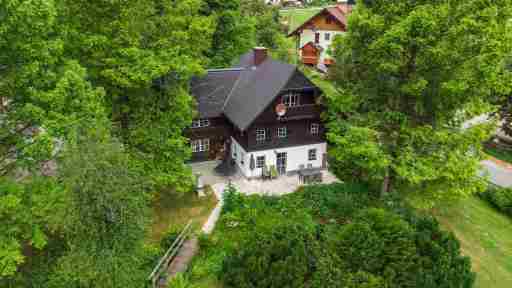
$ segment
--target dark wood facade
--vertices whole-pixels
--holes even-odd
[[[287,107],[287,113],[282,117],[278,117],[275,111],[275,106],[282,102],[282,97],[291,91],[297,92],[297,88],[290,90],[284,90],[259,116],[247,130],[243,132],[234,128],[233,138],[248,152],[277,148],[289,147],[325,142],[324,131],[320,118],[321,110],[321,105],[317,104],[316,94],[316,90],[300,91],[299,101],[299,105],[291,107]],[[268,136],[265,141],[260,142],[256,141],[256,131],[259,129],[265,129]],[[279,138],[276,130],[280,127],[286,127],[287,133],[287,137],[283,138]],[[319,124],[319,131],[316,135],[310,133],[311,124]]]
[[[194,128],[187,129],[185,135],[192,141],[200,139],[209,139],[210,144],[209,151],[192,153],[192,162],[223,159],[228,152],[230,146],[226,144],[233,132],[233,125],[224,117],[217,117],[215,118],[209,118],[210,125],[208,127]]]

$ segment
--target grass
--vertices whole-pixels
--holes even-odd
[[[170,226],[176,225],[180,225],[184,226],[189,220],[193,220],[194,224],[199,227],[206,221],[217,202],[218,201],[208,185],[205,190],[207,196],[199,198],[196,193],[188,193],[181,195],[176,195],[176,193],[161,193],[161,196],[158,200],[154,201],[153,208],[153,213],[154,215],[150,240],[156,243],[160,241],[163,234]]]
[[[512,287],[512,219],[506,216],[501,214],[485,202],[477,197],[472,197],[455,204],[448,204],[440,208],[436,214],[442,226],[454,232],[461,243],[463,253],[471,258],[474,271],[478,273],[475,287],[482,288],[491,287],[495,288],[506,287]]]
[[[313,7],[315,8],[297,9],[284,9],[280,10],[280,15],[283,21],[288,22],[288,34],[294,30],[301,25],[310,18],[324,8],[322,7]]]
[[[502,150],[498,148],[492,147],[485,147],[484,150],[485,153],[498,159],[512,164],[512,152]]]

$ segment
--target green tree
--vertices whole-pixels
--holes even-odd
[[[116,128],[115,135],[120,135],[134,157],[141,160],[146,170],[157,184],[174,188],[179,191],[187,190],[192,183],[192,175],[184,163],[189,157],[189,148],[186,139],[181,135],[184,128],[190,125],[193,114],[193,101],[188,92],[188,83],[191,76],[202,73],[202,68],[206,61],[204,54],[210,47],[214,24],[214,19],[200,14],[205,4],[200,0],[173,1],[169,0],[89,1],[60,0],[59,22],[65,35],[65,49],[70,56],[79,60],[80,64],[88,69],[91,81],[94,85],[103,87],[108,95],[107,102]]]
[[[52,158],[56,139],[66,140],[73,137],[78,129],[91,129],[95,120],[104,118],[103,101],[104,91],[93,87],[87,80],[86,71],[77,63],[65,57],[62,40],[57,33],[57,10],[53,1],[26,1],[10,0],[0,2],[0,64],[0,95],[2,106],[0,110],[0,175],[5,175],[20,168],[29,169],[37,169],[39,164]]]
[[[143,175],[141,166],[130,158],[120,143],[112,140],[92,136],[77,145],[70,146],[64,153],[59,168],[59,176],[66,190],[64,198],[65,206],[61,212],[64,217],[61,230],[67,243],[68,249],[58,261],[50,278],[49,287],[142,287],[147,276],[144,270],[140,270],[142,248],[149,215],[149,183]]]
[[[498,95],[506,95],[509,90],[510,75],[505,71],[504,58],[510,49],[511,40],[510,27],[511,6],[509,1],[482,2],[478,1],[417,1],[402,0],[391,3],[387,1],[360,1],[349,21],[349,30],[344,37],[337,37],[334,44],[336,63],[331,75],[341,92],[338,96],[326,97],[331,109],[328,138],[333,144],[332,155],[334,159],[333,165],[342,178],[349,176],[375,181],[382,181],[382,192],[397,191],[406,193],[420,204],[431,204],[434,199],[458,197],[473,193],[483,188],[483,182],[475,177],[479,166],[480,144],[488,135],[487,127],[478,126],[465,130],[460,129],[460,115],[466,107],[476,103],[488,103]],[[352,101],[349,107],[356,107],[348,111],[338,106],[343,102],[337,97],[344,97]],[[347,175],[349,167],[354,169],[356,175]]]
[[[207,54],[206,54],[210,60],[209,67],[216,68],[223,68],[228,67],[241,55],[250,49],[255,46],[255,26],[256,22],[253,17],[244,17],[241,12],[240,4],[240,0],[206,0],[207,6],[204,13],[215,17],[216,21],[215,31],[213,35],[212,44]]]

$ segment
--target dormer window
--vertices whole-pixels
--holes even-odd
[[[209,119],[195,119],[197,120],[193,120],[192,123],[191,128],[201,128],[210,126],[210,122]]]
[[[298,93],[290,92],[282,97],[282,103],[288,107],[298,106],[299,104],[299,98],[300,94]]]

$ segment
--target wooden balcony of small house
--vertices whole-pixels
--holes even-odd
[[[283,117],[287,120],[292,120],[313,119],[318,118],[320,114],[322,111],[321,106],[316,104],[306,104],[304,105],[300,105],[288,107],[286,113]]]
[[[303,63],[308,65],[312,65],[316,66],[318,63],[318,56],[302,56],[302,61]]]

